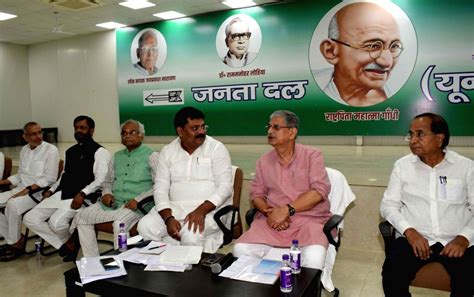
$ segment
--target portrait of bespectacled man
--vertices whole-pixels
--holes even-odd
[[[216,47],[220,60],[226,65],[234,68],[238,68],[246,66],[253,62],[256,58],[260,49],[262,36],[260,28],[257,22],[250,16],[242,14],[238,14],[230,17],[223,22],[218,31],[216,38]]]
[[[345,105],[360,107],[371,106],[385,101],[394,95],[404,84],[408,79],[415,65],[417,49],[416,36],[412,23],[401,9],[393,3],[384,3],[372,1],[345,1],[332,8],[323,18],[315,29],[310,46],[309,61],[312,74],[317,84],[324,93],[336,102]]]
[[[162,34],[154,28],[146,28],[137,33],[132,42],[130,52],[132,64],[136,72],[144,76],[151,76],[156,74],[162,67],[165,62],[167,53],[167,47],[166,42]]]

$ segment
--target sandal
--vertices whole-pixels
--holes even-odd
[[[6,262],[14,260],[18,258],[22,255],[23,255],[23,250],[9,246],[6,249],[2,250],[1,254],[0,255],[0,261],[2,262]]]

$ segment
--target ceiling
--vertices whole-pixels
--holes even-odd
[[[96,26],[96,24],[112,21],[128,25],[133,25],[161,20],[151,14],[173,10],[189,16],[209,12],[231,9],[222,3],[222,0],[148,0],[157,6],[135,10],[117,4],[126,0],[0,0],[0,12],[14,14],[19,17],[0,22],[0,42],[4,42],[23,45],[28,45],[55,40],[67,38],[74,36],[94,33],[108,30]],[[66,8],[50,3],[65,1],[71,7],[84,6],[79,2],[99,2],[99,5],[93,4],[86,8],[74,9]],[[274,0],[253,0],[259,5],[280,1]]]

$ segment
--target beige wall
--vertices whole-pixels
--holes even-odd
[[[115,31],[108,31],[101,33],[82,36],[30,46],[29,51],[29,60],[32,114],[33,118],[44,126],[54,126],[59,128],[59,142],[74,142],[72,130],[72,121],[77,115],[84,114],[91,116],[96,121],[95,139],[102,142],[120,142],[117,132],[119,128],[116,65]]]
[[[0,42],[0,130],[13,129],[22,128],[25,123],[31,120],[30,88],[28,71],[28,47],[26,46],[9,44]]]

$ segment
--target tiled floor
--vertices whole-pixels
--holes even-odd
[[[376,146],[370,147],[340,146],[326,146],[316,146],[322,151],[325,158],[326,165],[340,170],[345,175],[358,199],[349,210],[346,215],[343,241],[334,267],[333,278],[335,286],[339,288],[341,297],[371,297],[383,296],[380,272],[384,257],[382,243],[376,227],[380,219],[378,215],[378,206],[382,194],[387,183],[394,161],[409,152],[406,147],[388,147]],[[0,263],[0,296],[65,296],[64,282],[62,273],[72,267],[71,263],[64,264],[56,254],[44,259],[44,263],[40,267],[33,256],[24,256],[12,262],[6,263]],[[234,164],[242,168],[245,176],[244,191],[248,188],[248,181],[252,178],[255,167],[255,161],[260,155],[271,148],[266,145],[235,145],[227,145]],[[445,292],[422,289],[412,289],[413,297],[432,296],[450,296]],[[18,164],[19,147],[0,149],[6,155],[10,156],[14,161],[14,166]],[[465,147],[452,148],[452,149],[474,160],[474,148]],[[113,153],[123,147],[119,144],[107,144],[103,145]],[[71,143],[62,143],[58,145],[62,156]],[[160,149],[163,144],[150,144],[153,148]],[[247,193],[243,192],[243,199],[247,198]]]

